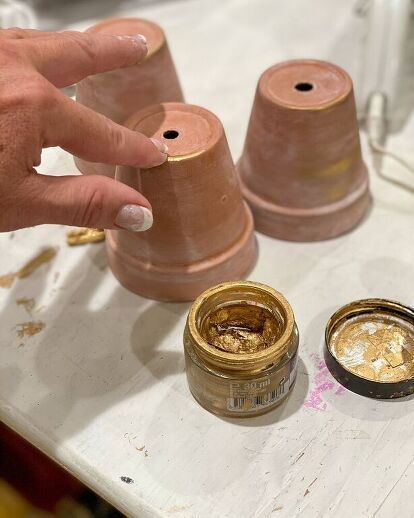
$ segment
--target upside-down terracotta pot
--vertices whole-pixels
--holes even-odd
[[[338,66],[326,62],[313,60],[295,60],[275,65],[264,72],[259,80],[243,152],[238,167],[243,193],[253,212],[257,230],[270,236],[293,241],[313,241],[331,238],[352,229],[366,213],[370,200],[367,170],[362,160],[352,82],[348,74]]]
[[[78,84],[76,90],[76,100],[82,104],[108,117],[121,125],[136,111],[152,104],[170,101],[183,101],[183,96],[180,84],[164,33],[160,26],[150,21],[136,18],[113,18],[101,22],[89,28],[86,32],[119,35],[134,35],[141,34],[147,38],[148,53],[144,61],[137,65],[87,77]],[[88,174],[103,174],[107,176],[114,176],[116,166],[92,163],[75,157],[75,162],[81,173]]]
[[[247,204],[243,201],[239,184],[222,125],[216,116],[201,107],[179,103],[164,103],[143,109],[128,120],[127,127],[165,142],[169,148],[168,160],[160,166],[145,170],[122,166],[117,167],[116,179],[136,189],[149,199],[152,205],[154,221],[152,228],[145,232],[137,233],[124,230],[111,230],[107,232],[107,247],[109,264],[114,274],[125,287],[138,294],[154,299],[170,301],[183,301],[192,300],[208,287],[223,281],[240,279],[248,273],[255,261],[257,252],[253,229],[253,219]]]

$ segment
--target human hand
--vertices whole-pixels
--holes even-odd
[[[149,168],[163,163],[167,158],[167,149],[164,144],[121,126],[70,99],[57,89],[75,83],[87,76],[137,64],[147,53],[145,40],[140,37],[103,35],[73,32],[51,33],[33,30],[9,29],[0,31],[0,64],[2,72],[0,80],[0,193],[1,197],[0,232],[46,223],[53,223],[110,229],[125,228],[135,231],[145,230],[152,225],[151,203],[135,190],[110,178],[99,176],[48,176],[37,173],[34,167],[40,165],[42,148],[58,146],[75,155],[89,161]]]

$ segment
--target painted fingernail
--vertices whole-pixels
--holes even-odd
[[[122,207],[119,212],[115,220],[115,223],[118,227],[135,232],[139,232],[147,230],[152,227],[153,221],[153,216],[152,211],[145,207],[133,204],[129,204]]]
[[[165,143],[153,138],[150,139],[158,150],[162,153],[167,154],[168,152],[168,148]]]
[[[142,50],[142,45],[144,45],[146,52],[148,51],[147,40],[142,34],[138,34],[136,35],[130,35],[114,36],[117,38],[123,40],[127,39],[128,40],[134,42],[134,45],[141,50]]]
[[[136,34],[138,35],[133,36],[140,41],[145,45],[147,46],[147,40],[145,36],[141,34]]]

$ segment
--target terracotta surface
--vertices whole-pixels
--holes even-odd
[[[215,115],[200,107],[178,103],[166,103],[150,107],[139,112],[127,122],[128,127],[165,142],[169,148],[169,160],[160,166],[145,171],[123,166],[117,168],[116,179],[133,187],[145,195],[151,202],[154,216],[154,225],[149,231],[138,233],[121,230],[107,232],[107,246],[109,262],[114,274],[125,287],[139,294],[160,300],[179,301],[192,300],[208,287],[223,281],[238,280],[248,273],[255,261],[257,252],[253,229],[253,219],[247,204],[243,202],[239,185],[222,125]]]
[[[142,34],[147,38],[148,53],[144,61],[138,65],[88,77],[79,83],[76,90],[76,100],[88,107],[110,118],[116,122],[122,124],[136,111],[152,104],[170,101],[183,101],[183,95],[174,65],[163,30],[156,24],[147,20],[135,18],[116,18],[106,20],[89,28],[86,32],[122,35],[131,35]],[[115,166],[88,162],[75,157],[75,162],[79,170],[85,174],[103,174],[109,176],[114,176]]]
[[[311,60],[297,60],[278,64],[265,71],[259,80],[243,153],[238,165],[238,169],[244,195],[253,211],[257,230],[271,236],[294,241],[311,241],[331,238],[352,229],[365,214],[370,202],[367,170],[362,160],[352,83],[347,73],[338,66],[326,62]]]

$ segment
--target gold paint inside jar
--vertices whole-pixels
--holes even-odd
[[[220,350],[240,354],[253,353],[267,348],[275,341],[281,333],[280,327],[280,323],[268,309],[253,305],[240,303],[227,306],[212,312],[204,321],[201,329],[201,333],[204,339],[211,345]]]
[[[221,284],[206,291],[193,303],[188,316],[184,337],[187,376],[190,389],[197,401],[208,410],[218,414],[236,417],[259,415],[272,409],[283,401],[293,386],[296,376],[298,333],[292,309],[286,299],[279,293],[268,286],[247,281],[240,281]]]

